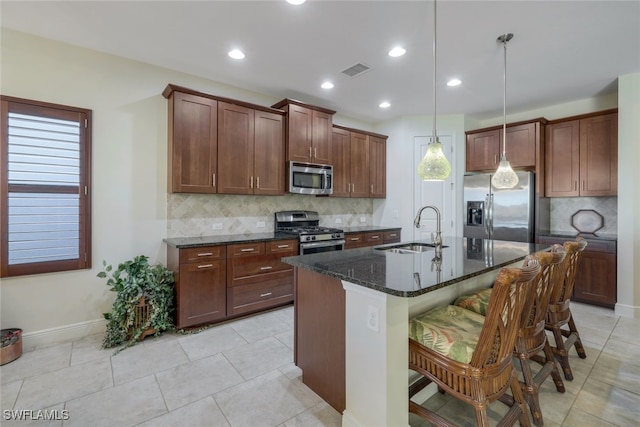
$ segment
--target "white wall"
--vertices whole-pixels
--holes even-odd
[[[167,100],[160,95],[167,84],[172,83],[209,93],[268,106],[279,100],[169,70],[2,29],[1,54],[2,71],[0,92],[4,95],[93,109],[92,215],[93,227],[93,269],[2,279],[0,286],[1,322],[2,328],[17,327],[24,329],[24,349],[105,330],[101,313],[110,311],[113,297],[107,290],[104,280],[96,278],[103,260],[116,264],[139,254],[147,254],[153,262],[165,260],[165,246],[162,241],[167,231],[166,215],[167,131]]]

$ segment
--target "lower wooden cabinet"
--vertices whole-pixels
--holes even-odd
[[[177,328],[183,328],[226,318],[226,246],[203,247],[183,249],[168,247],[168,268],[174,271],[175,285],[176,318],[175,322]]]
[[[612,240],[586,239],[588,244],[583,254],[576,274],[572,300],[579,302],[613,308],[617,300],[617,242]],[[573,238],[545,237],[540,237],[540,243],[547,244],[562,243]]]
[[[293,302],[293,267],[280,261],[281,257],[298,255],[297,241],[289,239],[276,241],[232,244],[179,249],[169,246],[167,254],[167,265],[175,274],[176,328],[182,328],[222,320],[247,313],[254,312]]]
[[[380,231],[359,232],[353,233],[345,233],[345,249],[350,249],[373,246],[390,243],[400,242],[401,229],[392,229],[394,230]]]

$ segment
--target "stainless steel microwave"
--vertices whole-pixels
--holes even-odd
[[[290,193],[317,195],[328,195],[333,193],[333,167],[330,165],[315,164],[290,161],[288,164],[288,188]]]

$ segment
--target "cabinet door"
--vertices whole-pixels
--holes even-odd
[[[293,104],[288,105],[287,130],[288,137],[287,142],[287,161],[296,161],[307,162],[311,161],[312,119],[312,110]]]
[[[500,130],[489,131],[471,134],[468,134],[466,138],[466,171],[482,171],[493,170],[497,168],[500,156]]]
[[[283,117],[277,114],[257,110],[255,113],[255,152],[254,156],[255,170],[254,169],[255,179],[254,194],[267,195],[280,195],[285,193],[285,164],[283,122]]]
[[[617,277],[616,267],[617,258],[616,254],[599,252],[592,252],[585,249],[576,273],[573,295],[573,300],[614,308],[617,298]]]
[[[312,154],[313,162],[321,164],[332,164],[331,151],[332,121],[332,115],[320,111],[312,110],[312,140],[311,144],[313,152]]]
[[[254,182],[254,110],[249,108],[227,103],[219,102],[218,109],[218,124],[219,128],[218,141],[218,169],[219,173],[218,184],[218,193],[229,194],[253,194]]]
[[[350,170],[351,192],[351,197],[369,197],[370,192],[369,185],[369,136],[351,131],[350,141]]]
[[[173,92],[169,110],[169,168],[168,179],[170,192],[205,193],[216,193],[217,137],[217,101],[189,94]]]
[[[513,168],[535,168],[536,164],[536,147],[538,139],[535,122],[506,128],[506,156]],[[502,133],[501,131],[501,144],[502,142]]]
[[[177,327],[182,328],[221,319],[226,316],[226,261],[208,261],[207,262],[184,264],[180,265],[179,284],[176,289],[177,313]]]
[[[578,120],[563,122],[547,126],[547,132],[545,152],[546,161],[545,168],[545,193],[546,197],[575,197],[579,195],[578,183],[580,174],[580,124]]]
[[[617,145],[617,114],[606,114],[608,115],[597,116],[580,120],[580,196],[598,196],[617,195],[617,160],[618,156]]]
[[[374,136],[370,136],[369,141],[369,162],[370,184],[370,197],[379,198],[386,198],[386,139]]]
[[[333,197],[350,197],[350,132],[346,130],[338,128],[333,128],[331,141],[333,162]]]

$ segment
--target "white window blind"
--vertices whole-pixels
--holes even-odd
[[[9,112],[8,117],[8,183],[9,187],[8,200],[8,265],[27,263],[75,259],[79,258],[80,220],[80,122],[63,120]]]

